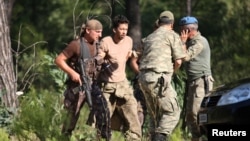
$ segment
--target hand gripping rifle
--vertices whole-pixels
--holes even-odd
[[[80,38],[80,53],[79,62],[80,68],[79,66],[80,72],[82,83],[82,85],[73,90],[75,94],[76,93],[79,92],[79,96],[77,106],[76,114],[78,113],[83,102],[86,96],[87,100],[87,102],[91,112],[92,109],[92,105],[93,106],[92,102],[91,91],[91,87],[90,83],[91,83],[89,76],[86,74],[85,69],[86,66],[85,65],[84,59],[90,59],[90,55],[88,47],[86,46],[86,42],[85,44],[83,40],[82,42],[82,38]]]
[[[92,105],[91,91],[90,80],[88,76],[87,76],[85,71],[84,69],[84,65],[83,58],[80,58],[80,64],[81,78],[83,82],[81,88],[80,86],[81,91],[85,91],[85,93],[87,100],[88,105],[90,109],[91,111],[92,109],[93,103]]]

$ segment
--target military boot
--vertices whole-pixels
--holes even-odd
[[[157,133],[153,135],[151,141],[168,141],[167,138],[166,134],[158,133]]]

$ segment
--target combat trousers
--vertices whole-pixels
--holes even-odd
[[[141,128],[137,112],[137,102],[134,96],[133,97],[133,92],[132,88],[127,80],[124,80],[126,81],[111,83],[103,83],[102,86],[103,93],[105,98],[106,98],[111,118],[111,125],[113,130],[122,130],[123,133],[124,131],[125,140],[128,141],[140,141],[141,139]]]
[[[197,119],[197,115],[200,108],[201,103],[205,95],[205,85],[204,78],[199,78],[191,82],[190,80],[188,83],[188,91],[186,107],[186,119],[187,125],[191,132],[193,138],[199,138],[201,135],[200,130]],[[209,79],[209,90],[212,90],[213,86],[213,83],[211,79]]]
[[[180,116],[180,108],[177,99],[177,95],[171,84],[171,82],[172,74],[157,73],[152,71],[150,72],[141,72],[140,76],[139,77],[139,83],[142,90],[144,94],[146,100],[146,104],[151,120],[151,135],[154,136],[154,134],[159,133],[169,136],[178,123]],[[160,85],[159,80],[162,76],[164,79],[164,84]]]
[[[62,133],[66,135],[71,135],[73,130],[74,130],[77,122],[79,118],[80,113],[80,109],[81,109],[85,101],[85,97],[83,100],[83,101],[79,107],[78,102],[79,94],[74,94],[71,89],[75,87],[69,87],[65,90],[64,95],[64,108],[66,109],[68,116],[68,120],[65,121],[62,128]],[[77,111],[78,108],[78,113]]]

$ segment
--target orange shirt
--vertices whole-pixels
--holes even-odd
[[[98,50],[98,58],[104,58],[107,63],[108,61],[111,65],[112,72],[110,76],[106,73],[101,73],[100,76],[101,80],[105,82],[120,82],[125,80],[126,78],[126,73],[125,71],[126,63],[131,54],[132,50],[132,45],[133,41],[132,41],[131,37],[127,36],[122,40],[118,43],[116,44],[113,40],[111,36],[107,36],[102,39],[100,43],[100,47]]]

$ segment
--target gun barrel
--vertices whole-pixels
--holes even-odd
[[[81,76],[83,81],[84,91],[85,89],[85,94],[87,98],[87,102],[90,109],[92,109],[92,102],[91,91],[90,93],[91,89],[90,84],[89,85],[90,81],[88,81],[87,76],[85,72],[84,68],[83,64],[84,66],[84,63],[82,59],[80,59],[80,64]]]
[[[91,95],[89,91],[84,91],[86,92],[87,102],[90,109],[92,109],[93,104],[92,101]]]

